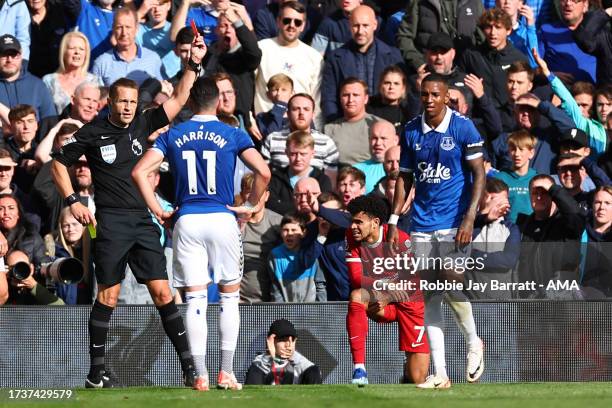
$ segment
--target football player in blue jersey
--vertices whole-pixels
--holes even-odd
[[[243,257],[240,233],[234,213],[247,217],[263,205],[260,199],[267,187],[271,176],[268,167],[245,132],[220,122],[215,115],[219,100],[219,90],[211,78],[199,78],[192,87],[189,101],[191,110],[196,113],[190,120],[174,127],[159,137],[133,170],[132,175],[152,213],[163,223],[176,220],[173,236],[174,262],[174,287],[184,288],[187,304],[186,327],[191,349],[199,375],[193,388],[208,391],[208,376],[205,364],[207,329],[206,313],[207,305],[207,287],[210,282],[209,269],[213,272],[213,278],[220,291],[220,308],[219,322],[221,350],[221,366],[217,384],[218,388],[241,389],[233,373],[233,357],[236,346],[240,321],[238,306]],[[160,166],[165,156],[168,160],[175,182],[176,212],[164,212],[158,203],[150,186],[146,181],[147,174]],[[234,199],[233,179],[237,156],[254,172],[253,186],[247,203],[240,207],[230,207]]]
[[[421,100],[424,112],[408,123],[401,138],[400,176],[396,183],[392,214],[388,223],[395,225],[397,221],[413,183],[415,187],[411,235],[416,258],[421,256],[422,276],[432,280],[448,278],[454,280],[462,279],[461,271],[466,263],[479,201],[484,189],[485,175],[483,164],[483,141],[471,120],[454,111],[447,105],[449,101],[448,86],[444,77],[433,72],[423,80],[421,88]],[[425,320],[435,372],[422,384],[418,384],[419,388],[447,388],[451,385],[446,372],[442,311],[441,304],[445,296],[468,343],[468,357],[466,375],[468,382],[476,382],[484,369],[482,340],[477,335],[471,305],[460,290],[446,292],[433,290],[426,293]],[[397,245],[397,229],[394,225],[388,232],[387,241]]]

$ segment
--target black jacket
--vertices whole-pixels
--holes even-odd
[[[423,56],[427,42],[433,33],[440,32],[448,33],[453,40],[459,56],[463,50],[470,48],[483,41],[484,36],[477,26],[478,20],[484,10],[482,0],[414,0],[408,6],[405,14],[399,26],[397,34],[397,43],[403,57],[409,69],[414,72],[425,62]]]
[[[291,186],[288,167],[279,169],[275,168],[272,172],[272,177],[269,186],[270,196],[266,204],[266,208],[282,215],[295,211],[293,196],[293,189]],[[319,183],[322,192],[328,192],[332,191],[330,178],[321,170],[314,167],[309,176],[316,179]]]
[[[583,20],[572,34],[577,45],[586,53],[593,55],[597,58],[596,76],[598,85],[602,85],[612,83],[612,30],[610,26],[611,19],[604,10],[599,9],[586,13]]]
[[[557,211],[550,217],[544,220],[535,220],[535,213],[528,216],[520,214],[517,221],[522,234],[521,243],[521,254],[519,264],[519,278],[521,282],[530,281],[545,285],[552,279],[562,276],[569,276],[574,279],[578,280],[578,270],[580,259],[580,240],[585,227],[585,220],[578,204],[564,188],[554,184],[549,191],[550,196],[557,206]]]
[[[227,52],[223,53],[219,52],[217,46],[213,46],[213,53],[216,54],[220,67],[231,76],[236,94],[236,111],[243,113],[246,121],[250,121],[247,113],[251,110],[254,98],[254,86],[255,80],[254,71],[259,65],[262,57],[262,53],[257,44],[257,39],[254,34],[244,24],[236,29],[236,34],[241,47],[234,52]]]
[[[460,60],[459,64],[466,73],[472,73],[483,79],[485,93],[490,96],[495,107],[499,108],[506,104],[508,97],[506,88],[507,76],[506,71],[513,62],[520,60],[527,61],[527,57],[517,49],[509,42],[503,50],[496,50],[489,47],[488,44],[483,44],[475,49],[469,49],[464,52]]]

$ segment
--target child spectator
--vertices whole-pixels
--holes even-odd
[[[271,76],[267,83],[267,96],[274,104],[273,108],[269,111],[259,113],[256,117],[257,127],[264,138],[269,134],[273,132],[279,131],[288,126],[289,123],[287,117],[288,102],[293,93],[293,80],[288,76],[282,73]]]
[[[529,185],[530,181],[537,173],[534,169],[529,167],[530,160],[534,157],[537,138],[529,133],[525,130],[520,130],[511,134],[508,139],[508,147],[512,162],[512,169],[503,169],[493,176],[503,181],[509,186],[509,193],[510,211],[507,217],[510,221],[515,222],[519,213],[530,215],[532,211],[529,193]]]
[[[271,276],[271,300],[275,302],[314,302],[317,298],[317,287],[315,282],[318,266],[317,261],[307,265],[303,262],[304,257],[300,247],[302,239],[305,234],[306,224],[304,219],[296,215],[285,215],[281,222],[281,237],[284,243],[272,250],[269,261],[269,269]]]

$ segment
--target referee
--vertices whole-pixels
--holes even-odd
[[[137,112],[138,86],[134,81],[124,78],[118,80],[110,86],[108,102],[110,113],[106,118],[99,117],[82,127],[54,157],[52,164],[52,174],[59,191],[63,196],[74,217],[83,224],[97,225],[97,236],[94,254],[96,279],[98,284],[98,294],[89,318],[90,354],[90,370],[85,383],[86,388],[106,388],[119,386],[117,379],[105,366],[105,346],[110,318],[116,304],[127,263],[139,283],[145,283],[160,314],[164,329],[173,344],[180,359],[185,385],[192,386],[196,375],[182,318],[173,300],[168,283],[164,254],[159,241],[159,230],[154,224],[143,199],[132,182],[131,171],[148,147],[148,137],[155,131],[169,124],[186,102],[206,51],[202,36],[197,36],[192,43],[190,61],[171,98],[161,106],[143,113]],[[79,200],[72,188],[67,168],[75,163],[83,153],[87,158],[91,171],[95,190],[96,214],[97,220]]]

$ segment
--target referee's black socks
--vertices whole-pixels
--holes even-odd
[[[100,372],[104,370],[105,346],[111,316],[114,309],[111,307],[103,304],[96,300],[91,310],[88,326],[90,342],[89,348],[90,360],[90,369],[88,377],[93,379],[99,376]]]
[[[181,366],[183,371],[194,367],[194,363],[192,355],[190,351],[186,331],[183,320],[174,300],[169,303],[157,308],[159,312],[165,332],[170,339],[180,359]]]

